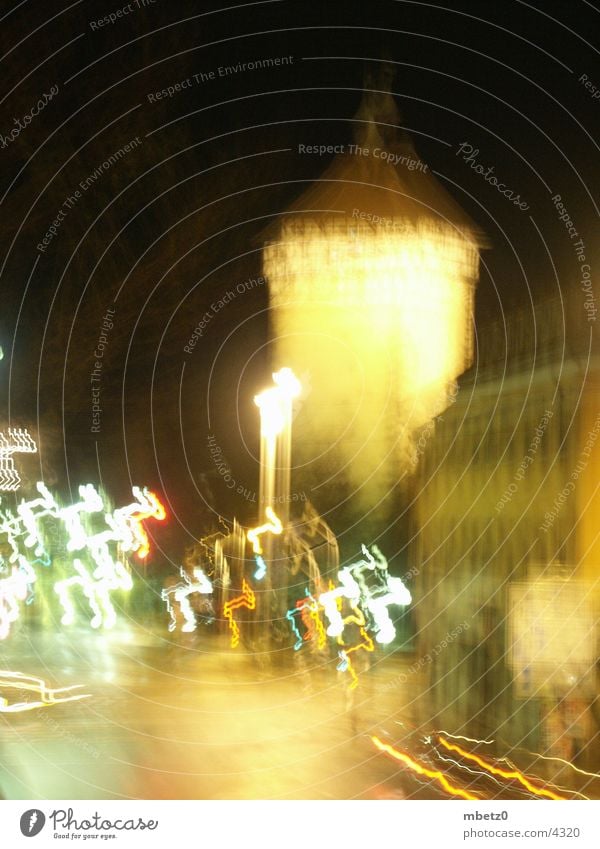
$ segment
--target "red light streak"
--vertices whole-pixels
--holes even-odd
[[[135,524],[135,535],[140,541],[140,546],[136,553],[140,559],[144,559],[148,556],[150,548],[147,534],[142,524],[145,519],[152,518],[162,522],[166,517],[166,511],[163,505],[155,493],[148,491],[144,493],[146,498],[151,503],[151,509],[137,511],[131,514],[131,519]]]

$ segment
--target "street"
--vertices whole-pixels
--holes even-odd
[[[31,629],[1,644],[0,666],[44,679],[52,688],[80,684],[88,698],[17,713],[1,713],[0,793],[7,799],[392,799],[481,798],[510,799],[564,793],[555,786],[545,791],[539,764],[527,774],[539,776],[533,794],[521,782],[491,775],[468,759],[475,747],[459,737],[444,743],[419,715],[418,675],[406,675],[411,655],[373,653],[371,667],[359,675],[359,686],[351,694],[346,673],[336,672],[335,658],[309,669],[311,654],[285,652],[261,669],[242,645],[231,651],[226,640],[202,628],[191,634],[168,634],[165,629],[123,625],[105,634],[77,628],[57,633]],[[598,799],[598,781],[581,775],[577,785],[564,769],[559,784],[579,789]],[[448,744],[466,746],[467,758],[447,749]],[[4,691],[0,694],[12,703],[25,698]],[[394,754],[398,748],[410,758],[401,763]],[[377,749],[373,737],[396,750]]]
[[[366,685],[357,689],[355,719],[346,710],[346,694],[334,661],[310,674],[295,674],[293,670],[258,670],[241,646],[235,653],[213,636],[198,632],[177,637],[124,628],[106,635],[87,631],[23,634],[1,646],[0,663],[3,669],[17,669],[43,678],[56,687],[81,684],[89,699],[16,714],[2,714],[0,789],[5,798],[136,798],[211,799],[310,798],[333,799],[403,795],[396,765],[376,752],[368,736],[369,722],[391,716],[399,695],[392,689],[377,698],[381,716],[373,716]],[[385,661],[371,671],[380,679],[393,677],[398,661]]]

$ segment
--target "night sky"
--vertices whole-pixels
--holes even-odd
[[[477,300],[477,324],[559,292],[580,298],[579,267],[570,235],[552,199],[558,193],[586,249],[594,275],[598,253],[598,135],[600,110],[599,9],[594,3],[454,2],[303,2],[272,0],[225,8],[205,2],[9,2],[0,5],[2,61],[0,134],[2,226],[0,342],[4,350],[0,379],[6,421],[26,424],[38,434],[41,451],[29,473],[68,491],[84,480],[105,483],[119,502],[134,481],[166,491],[175,518],[169,533],[194,537],[213,520],[205,501],[226,513],[252,512],[252,503],[228,503],[205,447],[207,434],[215,433],[238,479],[254,491],[257,485],[258,420],[250,399],[269,376],[267,287],[260,281],[217,313],[191,356],[183,352],[193,330],[213,302],[238,283],[258,279],[264,229],[325,170],[333,156],[299,155],[298,145],[349,144],[367,70],[384,56],[397,69],[393,89],[404,129],[431,170],[487,236]],[[463,143],[526,204],[525,210],[503,195],[457,153]],[[103,344],[101,363],[101,426],[93,433],[90,388],[99,342]],[[242,70],[243,63],[287,58],[271,68]]]

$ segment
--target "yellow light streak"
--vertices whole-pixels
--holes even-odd
[[[374,652],[374,644],[372,640],[365,630],[361,626],[360,633],[362,642],[343,650],[341,653],[347,661],[347,670],[352,678],[352,682],[349,686],[350,691],[354,689],[358,686],[359,680],[351,659],[348,655],[361,649],[371,652]],[[341,642],[339,638],[337,642]]]
[[[282,524],[272,508],[268,506],[265,511],[266,516],[269,521],[257,527],[252,529],[247,532],[247,538],[253,548],[253,552],[260,556],[263,552],[259,537],[263,534],[269,532],[275,535],[280,535],[283,529]]]
[[[304,639],[308,640],[313,638],[315,631],[317,635],[317,646],[320,651],[325,648],[327,638],[326,631],[320,615],[320,607],[316,599],[312,599],[309,604],[303,607],[301,614],[303,620],[308,629]],[[313,622],[312,628],[309,628],[306,620],[305,615]]]
[[[438,736],[438,741],[449,751],[453,751],[459,754],[463,757],[474,762],[494,775],[500,776],[506,779],[512,779],[516,780],[532,793],[538,796],[543,796],[555,800],[562,800],[566,799],[548,790],[534,786],[519,770],[509,771],[503,770],[493,766],[482,758],[466,751],[456,744],[452,744]]]
[[[474,801],[480,798],[465,790],[453,786],[447,779],[444,774],[439,771],[430,770],[424,767],[405,753],[401,752],[390,745],[383,743],[377,736],[371,736],[371,740],[379,750],[388,754],[397,760],[403,763],[418,774],[438,781],[447,792],[454,796]]]
[[[90,694],[60,695],[71,693],[84,685],[75,685],[59,688],[50,688],[43,679],[26,675],[20,672],[3,669],[0,673],[0,689],[15,689],[21,691],[33,692],[38,694],[40,700],[32,702],[22,702],[10,704],[6,698],[0,696],[0,713],[15,713],[27,711],[91,697]]]
[[[256,605],[255,594],[245,579],[243,579],[242,586],[242,594],[239,596],[225,603],[223,610],[224,616],[229,622],[229,626],[231,630],[231,648],[235,648],[239,645],[240,635],[239,627],[233,617],[234,610],[244,607],[250,610],[254,610]]]

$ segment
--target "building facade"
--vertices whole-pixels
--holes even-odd
[[[577,298],[557,298],[505,317],[479,331],[475,364],[461,379],[453,404],[434,422],[414,483],[410,552],[419,657],[425,658],[426,682],[420,696],[423,714],[451,732],[487,739],[490,735],[513,746],[558,751],[560,740],[548,738],[554,712],[578,704],[577,716],[563,721],[554,738],[597,733],[593,718],[595,641],[590,610],[598,614],[599,543],[600,367],[592,328]],[[549,588],[555,593],[555,602],[538,602]],[[519,591],[531,605],[515,608]]]

